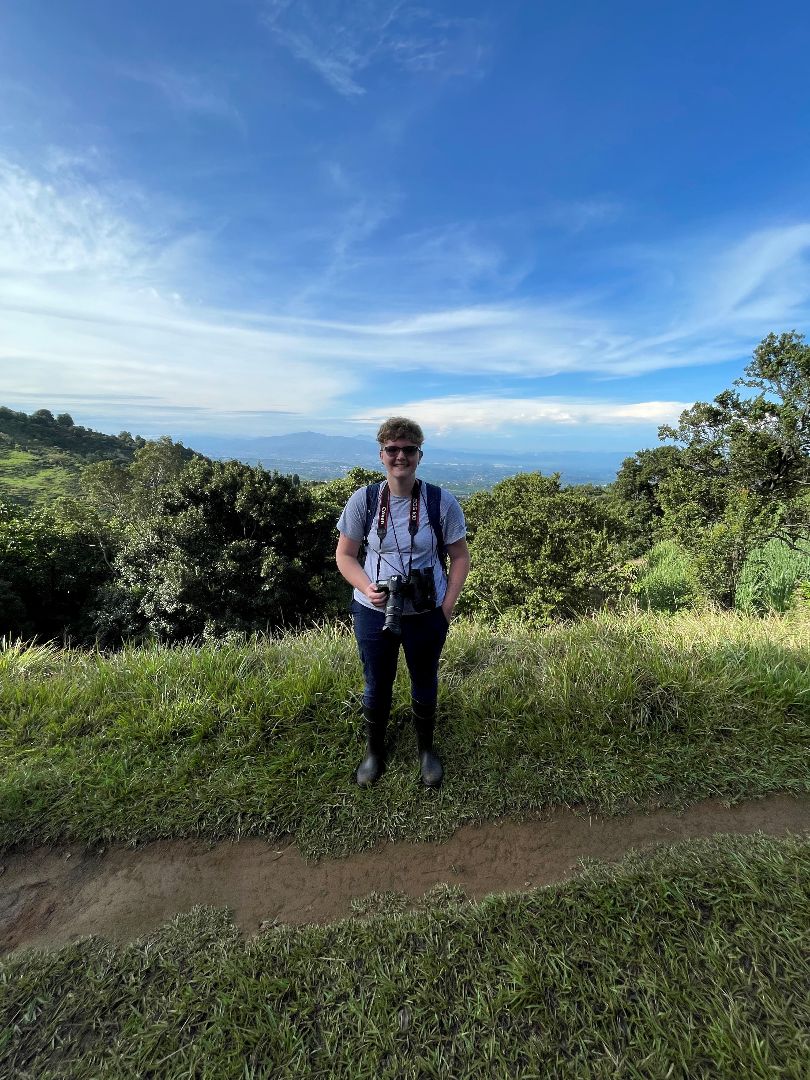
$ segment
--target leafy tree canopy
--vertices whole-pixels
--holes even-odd
[[[649,550],[656,541],[664,512],[661,502],[661,486],[682,464],[682,450],[673,446],[662,446],[641,450],[623,461],[615,480],[608,490],[608,496],[617,503],[626,516],[637,554]]]
[[[733,384],[757,392],[744,395],[734,389],[723,391],[711,403],[699,402],[681,415],[677,428],[663,426],[658,433],[662,439],[673,439],[680,445],[680,468],[664,479],[659,488],[659,501],[664,512],[663,531],[683,544],[695,557],[703,585],[715,600],[730,606],[746,559],[771,539],[781,539],[794,548],[810,538],[810,349],[798,333],[769,334],[757,347],[743,377]]]
[[[91,615],[96,593],[108,573],[98,548],[84,530],[59,518],[52,510],[14,507],[0,503],[0,636],[47,640],[67,636],[83,642],[94,635]]]
[[[810,347],[804,343],[804,336],[793,331],[777,336],[771,333],[756,348],[743,378],[735,380],[735,385],[759,392],[744,396],[734,389],[723,391],[710,403],[699,402],[681,414],[678,427],[664,426],[658,431],[661,438],[673,439],[683,447],[685,464],[691,469],[704,475],[726,478],[738,486],[769,497],[790,498],[810,488]]]
[[[189,461],[201,456],[166,437],[151,441],[141,440],[134,450],[132,462],[110,461],[95,462],[84,467],[80,476],[79,495],[62,500],[58,509],[64,518],[81,526],[93,535],[109,562],[129,529],[145,527],[148,520],[158,512],[158,496],[163,489],[178,480]]]
[[[115,560],[116,580],[106,601],[106,629],[125,634],[144,629],[165,639],[178,640],[227,632],[263,630],[307,619],[320,612],[324,571],[334,543],[331,532],[313,522],[313,501],[308,489],[285,476],[231,461],[225,463],[196,460],[189,463],[175,483],[159,491],[146,529],[130,529]]]
[[[598,608],[605,600],[618,594],[626,583],[626,526],[608,500],[561,488],[558,474],[547,477],[536,472],[506,478],[489,491],[475,492],[464,504],[469,527],[472,569],[460,601],[460,610],[480,612],[488,617],[515,617],[541,623],[558,616],[570,617]]]

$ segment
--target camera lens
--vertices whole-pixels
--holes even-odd
[[[385,618],[383,630],[395,636],[401,636],[401,618],[404,605],[405,593],[404,584],[400,575],[393,575],[387,580],[388,596],[385,611]]]

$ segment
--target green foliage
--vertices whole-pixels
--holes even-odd
[[[134,450],[131,462],[106,461],[90,464],[83,469],[80,479],[80,496],[63,504],[61,511],[67,518],[80,524],[95,536],[111,560],[130,531],[143,532],[151,518],[158,514],[159,494],[179,480],[190,461],[196,459],[207,460],[167,437],[156,440],[141,441]]]
[[[810,546],[797,551],[775,538],[749,554],[739,573],[734,598],[734,608],[749,615],[764,615],[786,612],[801,602],[804,590],[810,587]],[[660,541],[645,558],[642,574],[632,587],[633,593],[644,606],[652,610],[673,612],[685,608],[702,608],[709,598],[701,584],[695,557],[676,541]]]
[[[324,571],[333,536],[313,523],[313,502],[308,490],[288,477],[231,461],[225,463],[193,460],[184,469],[174,484],[155,488],[153,512],[143,527],[129,526],[114,561],[116,576],[99,619],[105,631],[123,635],[142,629],[168,640],[264,629],[314,617],[321,611]]]
[[[644,559],[642,573],[632,587],[632,592],[643,606],[651,610],[661,612],[674,612],[687,608],[694,608],[705,602],[707,596],[700,586],[694,560],[681,545],[673,541],[659,541]]]
[[[711,597],[726,606],[733,604],[743,567],[753,552],[775,537],[795,546],[810,538],[810,500],[806,497],[810,482],[810,351],[802,335],[793,332],[767,336],[754,351],[753,359],[735,385],[757,393],[745,397],[735,390],[724,391],[711,403],[699,402],[681,415],[677,428],[661,427],[659,435],[681,443],[680,468],[660,485],[660,500],[664,513],[662,533],[679,541],[693,553],[701,582]]]
[[[735,597],[735,608],[750,614],[766,614],[772,612],[785,612],[801,600],[803,593],[810,585],[810,544],[797,551],[779,540],[771,540],[763,547],[755,551],[748,557],[741,573]]]
[[[794,332],[777,335],[769,334],[755,349],[752,361],[745,369],[745,377],[735,380],[735,385],[759,392],[753,396],[742,396],[735,390],[724,391],[710,403],[699,402],[681,415],[677,429],[667,426],[661,427],[661,437],[672,438],[685,446],[687,465],[703,475],[726,478],[734,484],[766,496],[789,499],[810,487],[810,347],[804,343],[804,336]]]
[[[108,570],[98,547],[85,531],[61,520],[49,509],[25,511],[0,504],[0,636],[47,639],[65,636],[84,641],[92,634],[90,612],[96,593],[108,575]]]
[[[469,527],[472,569],[460,601],[460,611],[478,613],[490,618],[519,619],[541,624],[555,617],[570,617],[594,610],[620,594],[628,582],[626,526],[608,500],[561,488],[558,474],[548,477],[535,473],[517,475],[500,482],[490,491],[477,492],[465,502],[465,513]]]
[[[744,565],[753,552],[777,533],[782,508],[780,504],[749,490],[733,488],[721,478],[698,475],[684,470],[672,475],[662,486],[661,499],[665,511],[663,532],[690,552],[701,587],[712,600],[726,607],[732,607]]]
[[[681,467],[681,450],[672,446],[663,446],[650,449],[642,450],[624,460],[614,482],[607,491],[608,496],[614,501],[626,518],[633,555],[640,555],[649,550],[658,538],[664,513],[660,497],[661,484]]]

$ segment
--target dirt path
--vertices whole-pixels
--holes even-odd
[[[94,933],[116,941],[131,940],[197,904],[230,908],[245,934],[255,933],[265,920],[296,924],[330,921],[349,914],[351,899],[390,890],[417,897],[439,882],[459,884],[470,897],[550,883],[571,875],[582,857],[614,862],[630,850],[716,834],[762,832],[776,836],[810,831],[810,798],[775,797],[730,807],[706,800],[681,813],[667,811],[610,818],[582,818],[569,811],[556,811],[545,820],[521,824],[506,822],[460,828],[447,843],[387,844],[349,858],[306,863],[294,847],[275,848],[258,839],[210,844],[199,841],[165,841],[132,848],[113,848],[100,855],[76,847],[0,855],[0,954],[24,946],[51,948]]]

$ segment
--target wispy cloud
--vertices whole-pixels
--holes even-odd
[[[225,92],[214,85],[212,77],[207,79],[197,74],[191,74],[166,65],[154,64],[140,67],[129,66],[119,67],[117,73],[123,77],[150,87],[162,96],[172,109],[179,113],[194,113],[219,118],[236,127],[241,131],[245,132],[245,123],[241,114]]]
[[[265,7],[265,22],[275,39],[297,59],[311,67],[333,90],[348,98],[359,97],[367,93],[362,78],[374,62],[387,61],[400,69],[418,73],[432,72],[445,77],[480,73],[486,52],[479,20],[462,17],[448,17],[419,5],[389,0],[330,0],[316,5],[305,0],[268,0]]]
[[[434,423],[486,427],[490,424],[658,423],[676,417],[684,402],[563,400],[514,392],[521,381],[562,373],[618,377],[744,358],[767,331],[806,325],[810,312],[810,223],[762,229],[723,247],[712,237],[667,251],[665,283],[649,272],[632,296],[570,294],[567,298],[525,297],[519,301],[437,306],[433,283],[394,304],[379,281],[364,281],[359,318],[329,318],[333,305],[313,302],[311,315],[253,310],[224,311],[201,301],[194,282],[209,273],[215,295],[216,272],[204,238],[177,235],[162,222],[135,218],[89,183],[69,174],[42,179],[0,160],[0,356],[3,401],[48,400],[53,403],[92,397],[148,403],[156,415],[187,410],[210,430],[238,424],[234,417],[273,411],[305,417],[355,415],[369,376],[390,372],[422,378],[510,377],[509,396],[483,398],[464,394],[404,403]],[[347,222],[343,253],[346,268],[353,258],[352,237],[374,227],[374,217]]]
[[[9,275],[32,273],[39,277],[54,273],[71,273],[79,270],[101,275],[108,273],[137,278],[146,255],[143,244],[127,221],[112,211],[106,201],[90,186],[75,187],[67,193],[49,182],[44,182],[11,163],[0,161],[0,272]],[[64,170],[65,159],[49,153],[49,164],[55,163]],[[8,289],[14,282],[6,281],[3,286]]]
[[[352,377],[306,357],[289,332],[252,327],[233,317],[183,301],[172,277],[179,269],[176,245],[148,237],[91,188],[75,185],[59,190],[6,163],[0,163],[0,357],[5,400],[27,400],[46,392],[53,402],[87,393],[105,397],[152,398],[155,405],[196,409],[209,415],[257,408],[305,414],[322,410],[352,385]]]
[[[433,434],[442,435],[458,431],[496,431],[506,427],[577,426],[607,425],[613,427],[637,427],[641,425],[673,423],[692,402],[656,401],[624,403],[616,401],[601,401],[569,397],[535,397],[519,398],[474,394],[402,401],[354,414],[352,420],[359,423],[379,423],[389,415],[418,415],[421,424]]]
[[[293,308],[307,307],[324,294],[334,289],[335,284],[353,274],[359,263],[368,257],[362,254],[362,249],[381,226],[394,215],[398,201],[397,195],[393,193],[387,197],[371,196],[351,184],[341,168],[333,164],[328,168],[347,203],[324,230],[322,239],[323,263],[317,272],[309,271],[306,283],[295,295],[290,303]]]

